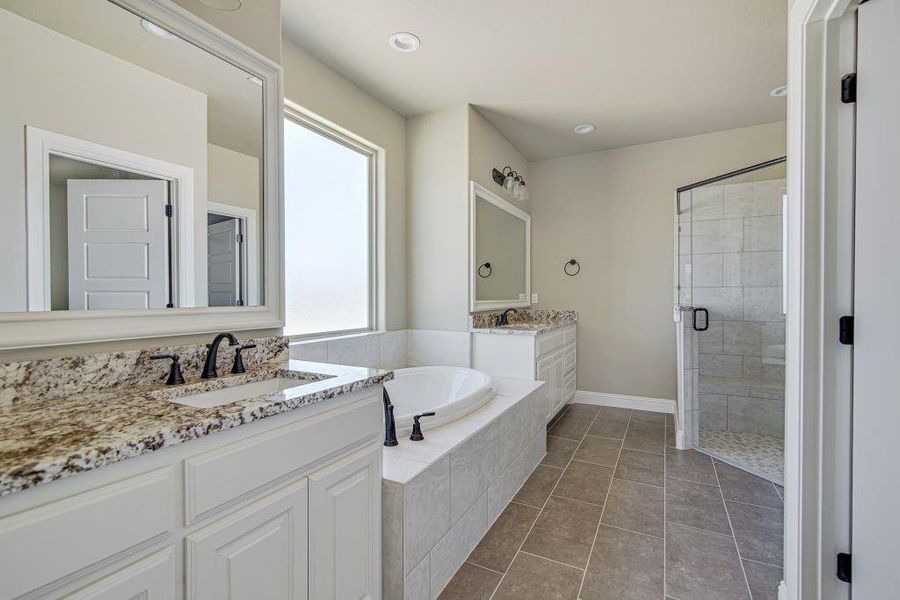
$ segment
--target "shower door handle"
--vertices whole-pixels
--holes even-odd
[[[709,327],[709,314],[707,308],[694,308],[692,312],[692,325],[694,330],[699,332],[706,331]],[[702,311],[704,314],[703,325],[702,327],[698,326],[698,314]]]

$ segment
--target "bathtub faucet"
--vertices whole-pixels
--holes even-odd
[[[419,421],[421,417],[435,416],[436,412],[427,412],[415,415],[414,414],[413,421],[414,421],[413,425],[412,432],[409,439],[412,441],[420,441],[424,440],[424,436],[421,429],[421,425]]]
[[[396,436],[396,430],[394,414],[394,407],[391,402],[387,389],[383,389],[384,415],[385,436],[384,445],[388,447],[397,446],[399,443]]]

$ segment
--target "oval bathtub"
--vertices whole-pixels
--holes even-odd
[[[435,366],[398,369],[394,371],[394,379],[384,384],[393,406],[398,437],[412,430],[413,415],[434,411],[436,416],[423,418],[421,422],[425,431],[453,421],[481,407],[495,396],[495,389],[492,378],[482,372],[468,368]]]

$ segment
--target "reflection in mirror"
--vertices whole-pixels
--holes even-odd
[[[475,293],[472,310],[480,310],[511,306],[529,306],[530,285],[529,278],[530,217],[524,212],[502,199],[476,188],[473,193],[474,243],[474,271],[472,279]]]
[[[0,248],[6,260],[0,262],[0,312],[258,305],[262,303],[263,143],[263,90],[259,79],[108,0],[0,0],[0,37],[9,51],[0,65],[5,88],[0,123],[0,190],[4,199],[4,218],[0,224]]]

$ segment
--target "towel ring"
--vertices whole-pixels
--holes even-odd
[[[491,276],[492,272],[492,265],[488,262],[486,262],[478,267],[478,273],[479,277],[483,278],[487,278]],[[482,274],[482,269],[487,269],[487,274]]]
[[[577,275],[580,271],[580,265],[576,259],[572,258],[564,264],[564,272],[569,276],[573,276]],[[574,266],[574,270],[570,269]]]

